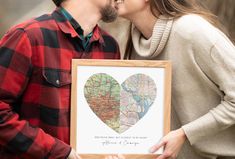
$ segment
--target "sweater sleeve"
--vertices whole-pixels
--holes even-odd
[[[182,127],[185,132],[187,137],[192,145],[199,140],[205,137],[212,135],[232,126],[235,122],[235,48],[231,41],[225,36],[222,32],[210,25],[206,25],[208,26],[201,28],[200,34],[194,32],[192,36],[192,43],[194,50],[194,56],[195,60],[202,71],[211,82],[216,86],[222,97],[220,105],[215,105],[208,113],[194,121],[187,124]]]
[[[32,158],[36,159],[43,158],[55,158],[62,159],[66,158],[70,150],[70,146],[57,139],[46,133],[41,129],[36,127],[32,127],[26,120],[21,120],[19,114],[14,111],[21,108],[18,101],[24,90],[27,86],[31,74],[32,68],[31,59],[32,53],[31,44],[26,32],[22,29],[14,29],[4,36],[0,42],[0,147],[4,149],[0,151],[7,151],[20,157],[29,159]]]

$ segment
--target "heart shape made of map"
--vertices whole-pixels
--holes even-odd
[[[86,82],[84,89],[84,95],[91,109],[96,115],[99,118],[108,126],[115,131],[120,134],[124,132],[137,123],[140,119],[144,117],[154,102],[157,93],[157,89],[154,80],[148,76],[144,74],[137,74],[133,75],[128,78],[120,85],[114,78],[107,74],[103,73],[99,73],[91,76]]]

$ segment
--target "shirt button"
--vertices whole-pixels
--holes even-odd
[[[60,83],[60,81],[58,80],[56,80],[56,84],[59,85]]]

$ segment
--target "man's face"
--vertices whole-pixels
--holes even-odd
[[[101,12],[101,20],[108,23],[108,22],[112,22],[116,20],[117,16],[118,16],[117,11],[114,6],[114,0],[99,0],[103,2],[106,1],[106,2],[105,6],[101,7],[100,14]]]

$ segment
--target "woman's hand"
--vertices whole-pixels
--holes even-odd
[[[163,154],[158,157],[157,159],[168,159],[168,158],[172,159],[176,159],[186,139],[186,136],[184,130],[181,128],[174,131],[172,131],[162,138],[160,142],[152,147],[150,150],[151,153],[153,153],[157,151],[157,150],[163,146],[164,146],[164,150]]]
[[[108,156],[104,158],[106,159],[125,159],[125,157],[124,156],[119,154],[120,155],[112,156]]]
[[[72,149],[67,159],[81,159],[81,158],[76,152],[74,149]]]

